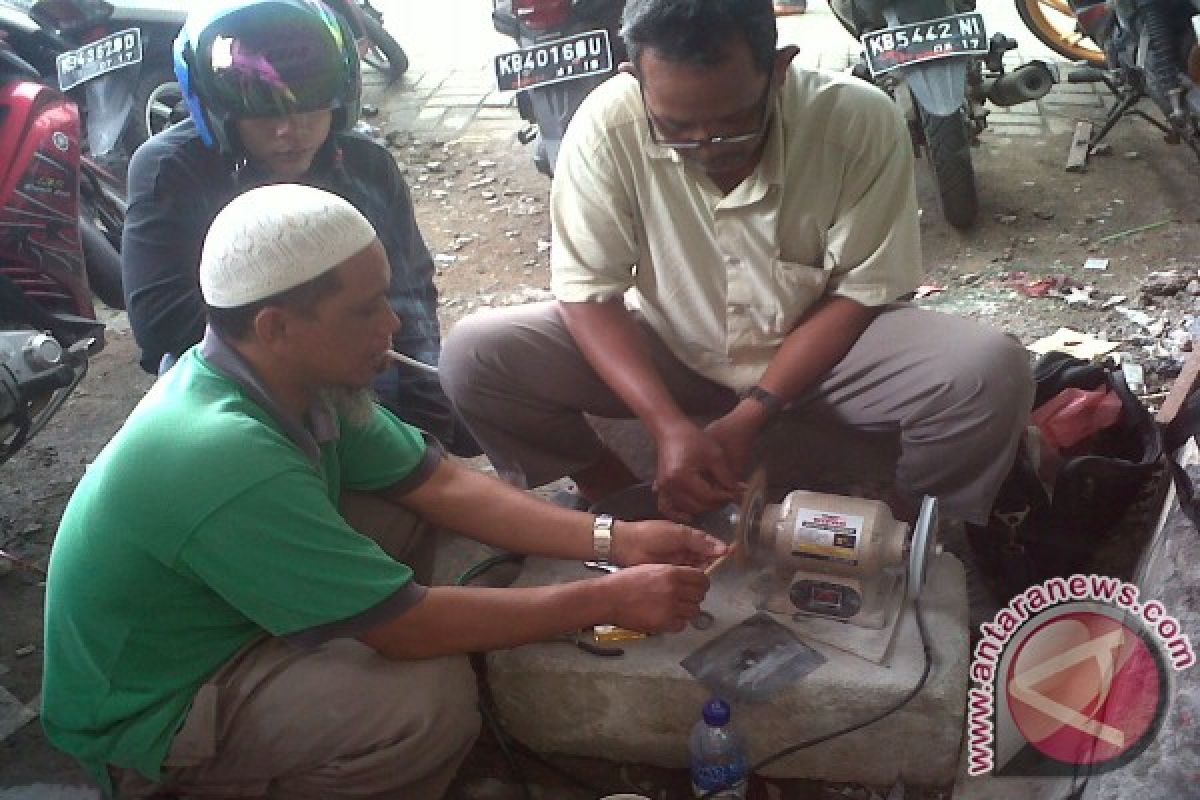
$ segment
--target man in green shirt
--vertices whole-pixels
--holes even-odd
[[[436,444],[371,401],[365,389],[383,365],[398,320],[387,301],[389,263],[370,223],[347,202],[318,188],[281,184],[251,190],[220,212],[206,238],[199,275],[210,322],[205,338],[154,386],[84,476],[66,509],[52,553],[47,590],[43,723],[51,741],[83,762],[107,792],[138,798],[158,791],[281,798],[440,797],[478,732],[474,678],[462,654],[535,642],[599,622],[650,632],[678,630],[696,613],[709,584],[699,568],[724,552],[723,545],[698,531],[669,522],[622,522],[613,531],[591,515],[557,508],[443,457]],[[594,580],[530,589],[427,587],[415,581],[413,571],[349,525],[338,508],[344,492],[370,493],[396,510],[510,551],[579,560],[605,555],[629,568]]]

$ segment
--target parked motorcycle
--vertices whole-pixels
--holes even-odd
[[[149,137],[187,116],[182,95],[173,67],[173,43],[187,16],[189,4],[180,0],[115,0],[113,14],[108,24],[109,29],[136,27],[141,30],[145,56],[138,71],[130,71],[124,78],[131,86],[132,106],[122,140],[126,153],[130,154]],[[328,5],[347,19],[359,42],[359,50],[364,62],[385,75],[389,83],[397,81],[408,69],[409,61],[402,47],[383,27],[383,14],[367,0],[324,0]]]
[[[95,161],[88,153],[103,152],[105,143],[115,141],[124,125],[124,116],[113,112],[108,102],[120,95],[119,73],[141,59],[140,36],[136,30],[123,30],[74,48],[74,43],[86,39],[84,33],[103,23],[111,13],[111,6],[101,0],[41,0],[24,9],[0,3],[0,31],[4,39],[9,71],[23,80],[38,83],[66,94],[86,142],[71,174],[71,192],[78,192],[73,225],[78,226],[91,289],[107,304],[117,309],[124,306],[118,250],[125,216],[123,181]],[[8,150],[2,150],[3,156],[11,158]]]
[[[45,426],[86,374],[89,358],[103,347],[104,324],[96,320],[84,262],[84,235],[79,224],[82,130],[78,107],[60,92],[44,83],[39,70],[15,52],[8,35],[0,38],[0,464],[7,460]],[[0,30],[8,34],[13,18],[0,12]]]
[[[1123,117],[1137,115],[1163,131],[1169,144],[1185,143],[1200,159],[1200,48],[1197,43],[1200,27],[1200,3],[1194,0],[1069,0],[1070,18],[1074,24],[1069,31],[1061,13],[1057,17],[1038,0],[1017,0],[1017,9],[1034,34],[1054,50],[1067,57],[1085,59],[1091,66],[1073,69],[1068,74],[1069,83],[1103,82],[1117,99],[1099,130],[1092,135],[1089,150],[1100,142]],[[1157,119],[1136,107],[1147,97],[1156,105],[1163,119]]]
[[[512,38],[521,49],[496,56],[495,69],[499,90],[517,91],[518,110],[522,118],[531,123],[531,128],[520,135],[521,141],[527,144],[536,139],[535,164],[541,173],[552,176],[563,134],[584,97],[614,73],[616,67],[628,57],[618,33],[624,0],[493,0],[493,25],[497,31]]]
[[[1006,73],[1003,63],[1003,53],[1016,47],[1016,42],[1000,33],[987,37],[982,15],[975,12],[975,0],[832,0],[831,9],[844,28],[863,43],[862,61],[853,69],[856,75],[871,82],[898,99],[902,88],[911,100],[910,123],[919,155],[922,147],[933,171],[944,217],[955,228],[969,228],[978,218],[979,199],[970,149],[986,126],[986,101],[1004,107],[1039,99],[1048,92],[1057,78],[1048,65],[1035,60]]]

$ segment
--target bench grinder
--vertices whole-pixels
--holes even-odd
[[[734,519],[735,556],[742,567],[752,563],[766,567],[756,587],[760,595],[755,605],[770,612],[792,616],[798,614],[830,618],[867,628],[884,628],[895,619],[906,599],[915,599],[923,588],[930,556],[941,550],[935,544],[937,520],[936,500],[928,495],[923,499],[919,516],[914,526],[894,519],[883,501],[800,490],[790,491],[779,505],[766,503],[766,477],[761,469],[754,474]]]

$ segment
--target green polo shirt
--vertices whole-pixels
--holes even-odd
[[[154,780],[199,686],[241,648],[266,633],[312,644],[312,631],[392,605],[402,610],[421,599],[410,570],[350,527],[337,510],[342,489],[369,491],[427,476],[436,460],[419,432],[377,407],[369,423],[356,427],[330,416],[332,435],[305,439],[309,427],[285,418],[251,377],[233,377],[194,347],[148,394],[86,472],[66,508],[51,555],[47,585],[42,720],[50,741],[79,759],[107,789],[106,764],[134,769]]]

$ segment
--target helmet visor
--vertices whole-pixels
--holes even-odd
[[[260,7],[255,14],[236,13],[222,19],[203,32],[196,55],[206,83],[205,92],[211,105],[230,118],[277,116],[333,108],[353,68],[346,60],[358,57],[346,30],[335,15],[320,3],[312,3],[320,12],[316,14],[285,13],[290,9],[263,12],[272,6]]]

